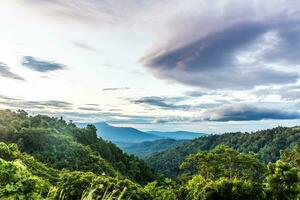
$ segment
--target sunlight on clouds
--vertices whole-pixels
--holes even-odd
[[[246,129],[247,124],[254,129],[262,126],[261,122],[208,122],[204,120],[186,121],[182,119],[200,119],[202,114],[213,109],[220,109],[224,106],[236,106],[241,103],[270,108],[277,107],[277,103],[282,103],[282,109],[299,111],[299,108],[293,105],[299,101],[296,87],[299,83],[300,62],[297,52],[298,36],[299,2],[292,0],[289,5],[280,0],[273,1],[272,10],[267,3],[254,0],[249,0],[247,4],[236,0],[208,1],[191,0],[187,3],[179,0],[163,1],[95,1],[55,0],[51,1],[21,0],[3,0],[0,9],[0,24],[3,28],[0,33],[0,62],[5,63],[10,71],[27,81],[19,81],[0,76],[0,95],[18,98],[28,102],[56,100],[68,102],[75,106],[65,116],[88,121],[113,120],[121,126],[129,124],[144,129],[156,128],[173,130],[177,129],[217,131],[234,129],[232,124]],[[32,70],[21,64],[25,57],[60,64],[66,67],[62,70]],[[151,103],[149,97],[155,97],[161,102]],[[159,118],[161,122],[172,118],[174,122],[158,123]],[[103,88],[120,88],[117,90],[103,91]],[[271,118],[269,125],[280,124]],[[85,104],[99,104],[95,109]],[[59,112],[50,108],[48,112],[54,114]],[[44,110],[36,108],[35,112]]]

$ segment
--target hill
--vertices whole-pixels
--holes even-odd
[[[144,158],[149,156],[155,153],[161,152],[166,150],[177,146],[182,144],[189,140],[185,140],[165,139],[159,139],[161,140],[150,141],[146,141],[141,143],[137,143],[129,145],[127,145],[123,144],[122,149],[126,152],[130,154],[133,154],[141,158]]]
[[[98,174],[104,173],[111,176],[123,176],[128,177],[140,183],[145,183],[149,181],[154,180],[155,176],[154,172],[141,160],[134,156],[126,154],[114,144],[96,136],[96,127],[90,124],[84,128],[79,128],[71,122],[68,123],[62,119],[53,118],[43,115],[30,116],[24,111],[13,112],[8,110],[0,111],[0,141],[7,143],[14,143],[18,145],[21,151],[29,154],[39,161],[55,169],[60,170],[64,169],[91,172]]]
[[[98,122],[100,123],[96,123],[92,124],[97,128],[97,135],[102,138],[106,140],[111,141],[115,143],[137,143],[147,141],[151,141],[159,139],[163,139],[164,137],[159,136],[141,131],[137,129],[129,127],[118,127],[112,126],[104,122]],[[78,125],[82,126],[81,127],[88,125],[84,123],[82,123]]]
[[[208,134],[202,133],[198,133],[186,131],[178,131],[170,132],[154,131],[148,131],[148,133],[149,133],[163,137],[179,140],[184,140],[193,139],[207,135]]]
[[[156,160],[149,164],[156,164],[160,166],[159,170],[170,167],[173,176],[181,171],[173,166],[179,159],[184,158],[177,166],[188,172],[176,180],[159,176],[142,161],[134,156],[129,156],[112,143],[108,142],[97,136],[95,125],[88,125],[83,128],[79,128],[71,122],[67,122],[62,119],[54,118],[43,115],[30,116],[24,111],[13,112],[8,110],[0,111],[0,199],[83,200],[103,199],[166,200],[189,199],[193,200],[206,199],[288,199],[299,199],[300,195],[299,182],[300,163],[299,128],[277,128],[250,134],[244,133],[230,133],[218,136],[208,136],[186,142],[175,148],[156,155]],[[178,140],[158,140],[156,144],[163,147],[168,141],[172,144]],[[280,158],[275,162],[266,164],[267,160],[271,160]],[[204,151],[198,151],[199,148],[208,149]],[[258,151],[257,155],[248,151]],[[279,158],[278,151],[288,148],[280,153]],[[224,143],[229,145],[218,145]]]
[[[223,144],[231,147],[239,151],[244,152],[251,152],[258,153],[262,161],[266,163],[276,161],[280,155],[280,151],[300,143],[300,131],[299,127],[285,128],[287,127],[279,127],[275,128],[251,133],[243,133],[239,132],[233,133],[228,133],[220,135],[212,135],[191,140],[179,146],[151,156],[146,159],[146,162],[152,167],[162,173],[168,176],[175,177],[183,172],[179,169],[179,166],[184,160],[187,156],[201,150],[212,150],[217,146]]]

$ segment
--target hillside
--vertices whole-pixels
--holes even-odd
[[[30,116],[24,111],[13,112],[6,110],[0,112],[0,141],[7,143],[16,143],[22,152],[25,152],[31,155],[39,161],[55,169],[61,170],[64,169],[70,170],[89,171],[98,174],[104,173],[113,176],[126,176],[138,182],[143,183],[154,180],[155,176],[154,172],[147,167],[145,163],[136,157],[125,154],[117,146],[110,142],[106,142],[102,138],[98,138],[96,134],[96,129],[92,124],[84,128],[78,128],[71,122],[68,123],[62,119],[53,118],[42,115]]]
[[[72,122],[68,123],[62,119],[53,118],[43,115],[30,116],[24,111],[13,112],[6,110],[0,112],[0,199],[65,200],[92,200],[101,199],[111,200],[115,199],[134,200],[176,200],[187,199],[191,200],[238,199],[252,199],[256,200],[279,199],[294,200],[299,198],[300,193],[299,182],[300,158],[299,131],[298,127],[290,128],[278,128],[249,134],[245,133],[229,133],[224,135],[203,137],[190,141],[186,141],[177,147],[154,156],[149,164],[156,164],[157,169],[167,174],[163,169],[170,168],[170,175],[174,177],[178,174],[179,168],[187,172],[178,179],[172,179],[159,176],[142,161],[136,157],[125,154],[112,143],[97,137],[95,125],[88,125],[83,128],[78,128]],[[145,147],[140,146],[140,149],[163,148],[167,141],[172,145],[181,140],[163,139],[150,144],[144,143]],[[275,162],[267,164],[260,160],[266,161],[278,158]],[[278,154],[281,149],[294,146],[286,150]],[[258,154],[252,154],[251,151],[257,150]],[[198,151],[199,147],[208,151]],[[238,150],[231,148],[229,144]],[[223,143],[228,145],[218,145]]]
[[[200,150],[212,150],[217,146],[222,144],[227,145],[239,151],[244,152],[250,152],[259,153],[261,160],[266,163],[276,161],[280,155],[280,151],[300,143],[300,131],[299,127],[288,128],[284,127],[279,127],[275,128],[251,133],[243,133],[239,132],[233,133],[228,133],[220,135],[214,135],[198,138],[187,142],[179,146],[160,153],[158,153],[147,158],[146,161],[150,166],[162,173],[168,176],[175,177],[183,172],[179,170],[179,166],[184,160],[188,155],[195,153]]]
[[[144,158],[149,156],[155,153],[161,152],[166,150],[177,146],[183,144],[183,143],[188,141],[189,140],[184,140],[166,139],[162,139],[158,140],[152,141],[147,141],[139,143],[137,143],[129,145],[123,145],[122,149],[126,152],[130,154],[133,154],[141,158]]]
[[[163,137],[174,139],[181,140],[186,140],[193,139],[207,135],[208,134],[203,133],[199,133],[186,131],[178,131],[170,132],[154,131],[148,131],[148,133],[149,133]]]

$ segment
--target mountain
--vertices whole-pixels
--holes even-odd
[[[140,131],[140,130],[134,128],[128,127],[115,127],[103,122],[99,123],[92,124],[97,128],[97,135],[107,140],[118,143],[137,143],[147,141],[151,141],[161,139],[165,138],[164,137]]]
[[[141,158],[144,158],[149,156],[155,153],[158,153],[166,150],[180,145],[188,141],[189,140],[184,140],[166,139],[162,139],[158,140],[152,141],[147,141],[139,143],[129,144],[131,145],[122,144],[118,144],[118,146],[121,146],[124,151],[130,154],[133,154]]]
[[[281,127],[253,133],[231,133],[198,138],[191,141],[186,141],[172,149],[150,156],[148,163],[164,173],[174,177],[182,172],[177,166],[181,164],[187,174],[178,179],[165,178],[147,166],[145,162],[134,156],[126,154],[111,142],[107,142],[97,135],[95,125],[88,125],[83,128],[78,128],[74,123],[44,115],[29,116],[26,112],[21,110],[14,112],[7,110],[0,110],[0,199],[31,199],[50,200],[63,199],[68,200],[101,199],[164,200],[187,199],[195,200],[204,199],[299,199],[300,147],[300,127],[286,128]],[[139,150],[145,153],[149,150],[162,150],[183,141],[171,139],[164,139],[141,143]],[[280,151],[280,160],[267,164],[268,161],[274,161],[279,158]],[[198,152],[199,149],[208,150]],[[251,152],[258,152],[257,156]]]
[[[202,137],[188,141],[181,145],[150,156],[146,158],[146,161],[151,167],[164,174],[171,177],[176,177],[183,172],[178,167],[188,155],[195,153],[201,150],[211,150],[219,145],[223,144],[242,152],[251,152],[258,153],[263,163],[274,162],[280,157],[280,151],[292,147],[293,145],[300,144],[300,127],[294,127],[290,128],[284,127],[279,127],[275,128],[249,133],[234,132],[236,133],[227,133],[220,135],[211,135],[204,137]]]
[[[148,131],[148,133],[163,137],[179,140],[183,140],[194,139],[203,136],[207,135],[208,134],[202,133],[191,132],[185,131],[181,131],[169,132],[153,131]]]
[[[108,124],[104,122],[99,122],[93,124],[97,129],[97,135],[102,138],[106,140],[110,141],[116,144],[120,148],[127,153],[136,155],[141,158],[143,158],[152,154],[164,151],[170,148],[175,147],[183,143],[187,140],[207,135],[204,133],[199,133],[184,131],[167,132],[155,131],[144,132],[134,128],[128,127],[116,127]],[[86,123],[78,123],[77,125],[83,128],[88,124]]]
[[[103,138],[103,139],[111,141],[117,144],[123,148],[124,147],[128,147],[137,143],[141,143],[141,142],[158,140],[163,139],[185,140],[192,139],[207,135],[207,134],[203,133],[199,133],[184,131],[167,132],[157,131],[152,131],[144,132],[134,128],[128,127],[116,127],[108,124],[104,122],[100,122],[92,124],[97,128],[97,134],[98,136]],[[89,124],[85,123],[77,123],[78,126],[83,128],[84,127]]]

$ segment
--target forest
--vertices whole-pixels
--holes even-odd
[[[195,139],[160,153],[147,157],[144,161],[135,156],[126,154],[114,144],[96,136],[96,126],[90,125],[80,129],[71,121],[67,122],[61,118],[55,118],[43,115],[32,116],[22,110],[15,111],[0,110],[0,199],[10,199],[81,200],[100,199],[104,200],[121,199],[144,200],[183,200],[252,199],[295,200],[300,199],[300,128],[296,127],[289,128],[281,127],[250,133],[230,133],[219,135],[211,135]]]

